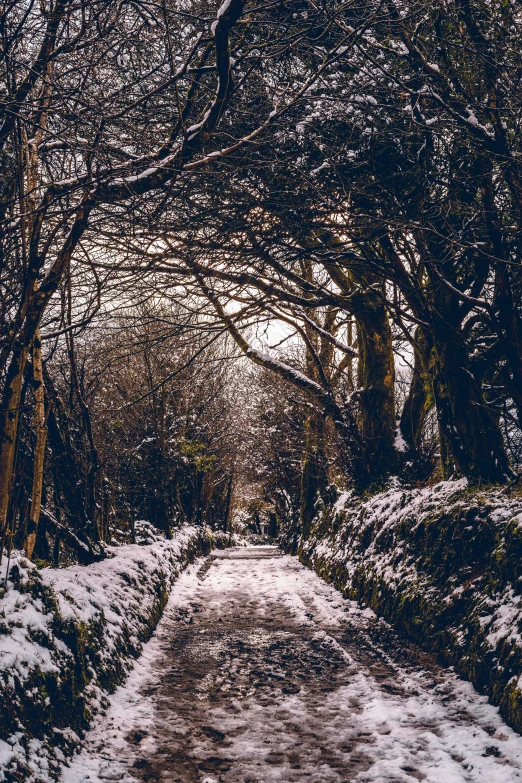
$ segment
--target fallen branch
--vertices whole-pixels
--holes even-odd
[[[95,547],[86,535],[84,540],[82,540],[66,526],[59,522],[49,510],[42,506],[40,513],[44,525],[47,529],[51,528],[55,534],[59,536],[65,544],[75,551],[81,564],[86,565],[105,559],[107,554],[102,547]]]

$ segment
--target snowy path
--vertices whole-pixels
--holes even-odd
[[[85,749],[63,773],[63,783],[111,781],[161,783],[257,783],[305,781],[312,783],[344,783],[351,781],[454,783],[514,783],[522,780],[522,738],[507,727],[487,701],[448,670],[439,668],[430,657],[405,643],[369,610],[361,611],[291,557],[279,555],[275,548],[258,547],[218,552],[191,567],[177,582],[163,619],[127,682],[113,697],[111,709],[88,736]]]

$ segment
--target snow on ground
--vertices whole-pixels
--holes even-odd
[[[451,670],[439,667],[434,660],[397,636],[388,625],[341,595],[293,558],[266,546],[215,552],[212,557],[191,566],[177,581],[162,620],[125,685],[116,691],[107,714],[88,735],[85,748],[63,772],[62,783],[160,781],[164,783],[257,783],[307,781],[314,783],[339,783],[353,780],[363,783],[514,783],[522,779],[522,738],[503,723],[496,709]]]
[[[51,780],[57,765],[79,740],[77,733],[85,727],[85,713],[94,715],[106,705],[107,688],[122,680],[158,618],[164,594],[169,592],[172,583],[195,552],[207,551],[218,539],[209,529],[186,527],[176,532],[171,540],[165,540],[147,523],[137,524],[139,544],[108,548],[109,559],[87,566],[75,565],[61,569],[37,569],[17,551],[11,554],[9,580],[5,581],[7,560],[4,556],[0,576],[0,606],[0,699],[4,708],[0,717],[0,782],[10,774],[19,779],[38,782]],[[65,703],[70,714],[66,717],[61,711]]]
[[[310,535],[299,542],[300,559],[351,597],[366,601],[389,620],[430,649],[442,655],[470,680],[479,684],[499,705],[502,713],[512,726],[522,732],[522,499],[519,488],[507,493],[505,488],[481,490],[469,488],[465,479],[447,481],[421,488],[406,488],[391,478],[389,489],[362,501],[350,492],[342,492],[333,508],[321,510],[312,524]]]

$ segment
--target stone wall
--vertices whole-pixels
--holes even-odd
[[[428,488],[407,490],[396,487],[363,501],[348,493],[343,493],[332,507],[319,509],[307,539],[294,540],[300,560],[338,588],[345,596],[363,603],[429,651],[435,652],[446,665],[451,665],[497,705],[504,719],[522,733],[522,499],[519,492],[509,497],[500,491],[471,491],[463,480],[443,483]]]

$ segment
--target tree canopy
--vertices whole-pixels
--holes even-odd
[[[2,546],[16,540],[48,559],[61,542],[80,559],[101,556],[103,542],[119,529],[131,529],[138,513],[167,531],[184,519],[226,528],[241,488],[254,484],[271,513],[305,527],[319,502],[331,502],[333,483],[370,493],[396,476],[406,483],[463,475],[476,485],[516,482],[522,457],[521,186],[521,12],[518,2],[489,3],[482,0],[392,1],[240,0],[143,3],[139,0],[26,0],[2,4],[0,69],[0,328],[0,523]]]

